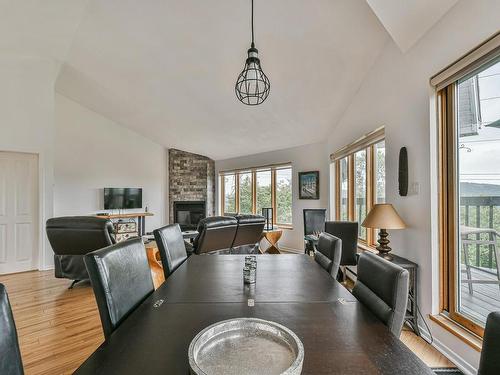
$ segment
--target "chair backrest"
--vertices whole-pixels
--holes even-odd
[[[500,349],[500,312],[492,312],[488,315],[485,328],[481,355],[478,372],[478,375],[495,375],[500,374],[500,355],[499,357]]]
[[[165,279],[172,274],[187,258],[187,253],[181,230],[179,224],[171,224],[155,230],[153,232],[159,251],[165,276]]]
[[[327,221],[325,224],[325,232],[329,233],[338,238],[342,240],[342,255],[340,263],[341,266],[352,265],[356,265],[357,261],[358,233],[358,222],[340,221]]]
[[[304,235],[309,235],[311,234],[324,232],[325,228],[326,214],[326,209],[304,209],[303,212],[304,231]]]
[[[21,355],[20,352],[16,328],[10,304],[5,286],[0,283],[0,374],[19,375],[24,374]]]
[[[265,218],[260,215],[238,215],[235,217],[238,223],[236,234],[232,245],[233,249],[235,247],[247,245],[255,245],[261,238],[264,229],[265,223]]]
[[[69,217],[60,217],[48,219],[46,223],[46,230],[49,241],[53,250],[56,255],[83,255],[89,252],[112,245],[115,241],[113,236],[114,230],[113,224],[109,219],[89,216],[71,216]]]
[[[319,264],[334,278],[336,278],[339,270],[342,249],[341,244],[342,241],[338,238],[330,234],[326,233],[321,233],[319,237],[318,242],[314,255],[315,261]]]
[[[351,293],[387,326],[393,334],[399,337],[404,321],[408,297],[408,281],[409,275],[408,271],[397,265],[375,254],[368,252],[360,254],[357,270],[357,281]]]
[[[230,249],[233,243],[237,229],[237,221],[235,217],[221,216],[213,216],[215,217],[210,217],[200,220],[198,227],[198,235],[193,242],[194,252],[198,254],[206,253],[221,250]]]
[[[145,249],[141,239],[135,238],[86,254],[84,260],[88,271],[98,307],[105,337],[108,338],[127,316],[131,313],[154,291],[154,287]]]

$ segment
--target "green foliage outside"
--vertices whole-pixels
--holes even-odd
[[[240,175],[240,191],[239,196],[240,200],[239,205],[239,209],[240,213],[245,214],[252,214],[252,181],[251,174],[247,173],[249,174],[244,174]]]
[[[276,186],[277,222],[283,224],[292,224],[292,191],[290,181],[279,177]],[[252,214],[252,178],[250,173],[240,175],[239,188],[239,213],[248,214]],[[272,207],[271,190],[271,185],[257,185],[257,189],[256,194],[257,198],[256,205],[256,214],[262,214],[262,208]],[[226,178],[225,183],[225,213],[236,213],[235,202],[235,187]]]

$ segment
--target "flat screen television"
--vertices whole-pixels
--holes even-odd
[[[142,208],[142,188],[104,188],[104,209],[131,209]]]

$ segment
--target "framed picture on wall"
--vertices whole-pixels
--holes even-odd
[[[299,172],[298,177],[299,175],[299,199],[319,199],[319,171],[309,171],[307,172]]]

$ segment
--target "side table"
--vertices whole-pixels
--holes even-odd
[[[282,236],[283,232],[281,229],[272,229],[270,230],[264,230],[261,237],[261,240],[264,239],[270,244],[270,246],[264,250],[259,244],[259,251],[262,253],[277,254],[281,254],[279,247],[278,242]]]

